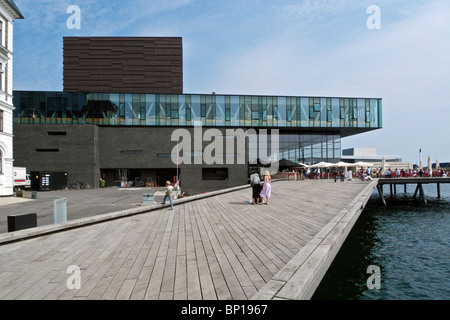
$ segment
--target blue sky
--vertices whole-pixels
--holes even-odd
[[[450,1],[446,0],[299,0],[295,1],[281,0],[132,0],[126,1],[60,0],[14,0],[26,19],[14,21],[14,90],[62,90],[62,37],[68,36],[183,36],[184,93],[199,93],[312,96],[369,97],[383,98],[383,129],[343,139],[342,148],[359,147],[376,148],[379,155],[400,155],[404,161],[418,162],[421,147],[423,162],[429,156],[442,162],[450,162],[450,62]],[[66,23],[70,15],[66,10],[72,4],[81,8],[81,30],[68,30]],[[371,16],[366,9],[373,4],[380,8],[381,29],[370,30],[366,22]]]

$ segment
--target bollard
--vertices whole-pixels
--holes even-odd
[[[32,191],[32,199],[37,199],[37,191]]]

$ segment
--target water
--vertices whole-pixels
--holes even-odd
[[[436,184],[424,185],[424,190],[428,201],[427,205],[405,199],[412,199],[415,186],[409,185],[405,196],[403,186],[397,188],[397,198],[403,201],[394,203],[390,200],[389,187],[385,188],[388,206],[381,206],[378,194],[374,194],[352,230],[321,283],[312,299],[367,300],[450,300],[450,184],[441,184],[441,199],[437,199]],[[381,273],[372,275],[366,271],[369,266],[378,266]],[[380,289],[368,289],[368,282],[370,276],[369,286],[380,283]]]

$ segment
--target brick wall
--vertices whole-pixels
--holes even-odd
[[[183,94],[183,86],[182,38],[178,37],[63,37],[64,47],[63,53],[64,63],[63,72],[65,92],[97,92]]]

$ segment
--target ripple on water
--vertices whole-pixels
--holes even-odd
[[[428,196],[428,206],[409,201],[395,204],[389,204],[386,208],[379,205],[379,200],[375,194],[354,227],[312,299],[319,299],[400,300],[421,300],[450,299],[450,185],[442,185],[441,190],[442,199],[438,199]],[[369,276],[366,272],[369,265],[378,265],[381,270],[381,290],[368,290],[366,282]],[[434,191],[433,187],[425,186],[425,194],[430,195]]]

